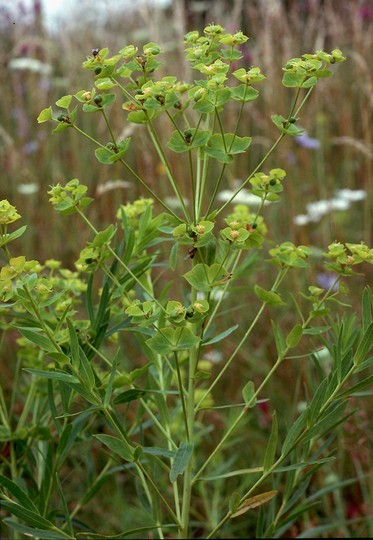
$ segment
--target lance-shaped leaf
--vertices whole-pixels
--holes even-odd
[[[265,473],[269,471],[274,462],[277,447],[278,433],[278,423],[276,413],[275,411],[272,416],[272,426],[270,438],[269,438],[264,458],[263,465],[263,472]]]
[[[97,434],[99,435],[94,435],[97,439],[110,449],[113,452],[118,455],[125,460],[130,462],[134,462],[134,448],[126,441],[110,435],[102,434]]]
[[[270,490],[272,491],[265,492],[249,498],[243,501],[240,505],[237,511],[233,513],[230,517],[233,518],[237,517],[245,513],[249,510],[260,506],[271,500],[277,493],[277,490]]]
[[[173,462],[169,477],[171,482],[174,483],[179,475],[183,474],[193,454],[194,444],[192,443],[181,442],[179,447],[176,452],[175,458]]]

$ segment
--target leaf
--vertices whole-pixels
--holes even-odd
[[[283,357],[282,356],[286,348],[285,339],[281,330],[279,326],[272,320],[271,319],[272,330],[275,340],[276,347],[277,353],[279,357]]]
[[[251,407],[255,406],[256,402],[256,398],[254,398],[255,393],[255,389],[253,381],[249,381],[244,387],[242,391],[242,395],[246,405],[250,407]]]
[[[227,133],[223,135],[221,134],[215,134],[211,136],[205,149],[205,153],[223,163],[230,163],[233,159],[231,154],[243,153],[250,145],[252,140],[251,137],[240,137],[236,136],[232,133]]]
[[[66,109],[68,109],[70,105],[72,99],[72,95],[65,95],[58,100],[56,101],[56,105],[59,107]]]
[[[79,374],[82,381],[84,385],[85,389],[91,392],[95,385],[95,378],[93,370],[89,361],[86,355],[81,347],[79,345],[80,367]]]
[[[263,472],[265,473],[269,471],[274,462],[277,447],[278,433],[278,423],[277,418],[275,410],[272,416],[272,425],[271,434],[269,438],[264,458],[263,465]]]
[[[279,306],[286,305],[285,303],[278,294],[272,291],[268,291],[264,289],[258,285],[255,285],[254,289],[257,296],[262,302],[271,306]]]
[[[53,530],[47,529],[41,529],[33,527],[29,527],[25,525],[23,525],[8,518],[3,520],[9,527],[24,534],[24,535],[28,537],[39,538],[47,540],[57,540],[64,539],[64,540],[72,538],[72,537],[66,535],[63,531],[59,532],[55,527]]]
[[[68,383],[79,383],[78,379],[74,376],[70,374],[65,372],[53,371],[45,371],[27,368],[24,368],[24,371],[28,372],[35,376],[43,377],[44,378],[57,380]]]
[[[117,85],[116,83],[112,81],[112,79],[108,77],[104,77],[104,78],[99,79],[95,82],[95,86],[100,90],[102,91],[110,89],[116,86]]]
[[[176,130],[172,133],[171,137],[167,144],[168,147],[175,152],[178,153],[186,152],[194,148],[205,146],[209,139],[211,135],[210,131],[197,130],[195,127],[189,130],[191,136],[187,139],[191,141],[187,143],[186,137],[180,132]]]
[[[100,147],[95,150],[95,155],[98,161],[103,164],[110,165],[113,163],[111,157],[115,155],[113,151],[107,148],[104,148]]]
[[[2,501],[2,508],[23,521],[27,524],[33,527],[37,527],[43,530],[49,530],[55,528],[51,522],[44,518],[38,513],[22,506],[14,502],[10,501]]]
[[[295,124],[289,123],[289,125],[287,119],[280,115],[272,115],[271,118],[274,124],[279,128],[282,133],[287,134],[294,136],[302,134],[305,130],[299,129],[294,125]]]
[[[198,263],[189,271],[182,276],[187,280],[189,284],[196,288],[199,291],[209,291],[215,286],[222,283],[225,279],[229,278],[229,275],[225,269],[221,264],[215,263],[210,266],[202,263]]]
[[[168,354],[174,351],[181,350],[187,350],[195,346],[200,340],[192,331],[192,330],[186,327],[179,327],[174,329],[170,327],[164,327],[158,331],[156,335],[146,341],[146,344],[155,352],[159,354]]]
[[[18,327],[17,328],[22,335],[30,341],[35,344],[39,347],[44,351],[49,352],[55,352],[56,348],[50,340],[50,339],[39,333],[39,331],[28,328]]]
[[[299,342],[303,334],[303,328],[301,324],[296,324],[292,329],[286,338],[286,344],[288,348],[292,348],[296,346]]]
[[[213,338],[209,339],[209,340],[202,343],[202,346],[210,345],[218,342],[224,339],[225,338],[237,329],[239,325],[235,324],[226,330],[222,332]]]
[[[337,395],[338,399],[347,397],[351,396],[360,391],[367,386],[373,384],[373,374],[365,379],[346,390]]]
[[[373,295],[371,290],[368,286],[364,290],[362,297],[362,313],[363,327],[364,333],[373,320]]]
[[[130,390],[123,392],[117,396],[114,400],[114,404],[127,403],[138,399],[144,395],[146,394],[146,390],[136,389],[130,389]]]
[[[241,497],[239,492],[238,491],[234,491],[236,492],[233,492],[229,500],[229,511],[232,513],[236,512],[239,506],[241,501]]]
[[[93,240],[90,245],[93,247],[97,247],[99,248],[103,246],[109,242],[112,238],[114,235],[116,231],[115,226],[112,224],[102,231],[98,232]]]
[[[293,448],[294,443],[296,442],[298,438],[301,434],[306,425],[309,413],[309,409],[305,409],[297,419],[291,426],[287,434],[283,443],[282,450],[282,455],[284,456],[288,454]]]
[[[0,247],[5,245],[11,242],[22,235],[28,227],[26,225],[17,229],[11,233],[6,233],[1,235],[0,238]]]
[[[302,442],[307,442],[314,438],[325,434],[343,421],[347,420],[348,416],[344,414],[345,410],[347,406],[347,400],[337,404],[333,403],[327,410],[323,415],[321,419],[314,425],[308,431],[302,439]]]
[[[179,475],[183,474],[192,456],[194,448],[194,443],[181,442],[176,452],[176,453],[169,476],[171,482],[174,483]]]
[[[270,490],[272,491],[265,492],[247,499],[240,505],[238,510],[229,517],[233,518],[237,517],[245,513],[249,510],[255,508],[264,504],[269,501],[277,494],[277,490]]]
[[[37,513],[38,511],[36,507],[25,491],[22,490],[16,483],[4,476],[0,475],[0,485],[11,493],[18,501],[20,505],[24,507]]]
[[[39,114],[37,118],[37,122],[39,123],[43,123],[49,121],[53,119],[52,111],[52,107],[50,105],[49,107],[42,110]]]
[[[99,435],[94,435],[98,440],[106,446],[113,452],[118,455],[125,460],[130,462],[134,462],[134,449],[128,442],[123,439],[122,440],[110,435],[102,434],[97,434]]]
[[[365,332],[359,344],[356,352],[354,356],[353,361],[354,365],[357,366],[363,361],[365,357],[368,353],[373,344],[373,321],[368,327]]]
[[[252,87],[245,84],[241,84],[237,86],[232,88],[231,89],[231,95],[234,100],[246,102],[255,100],[259,95],[258,91]]]
[[[282,82],[282,84],[286,87],[296,87],[301,88],[305,80],[305,76],[303,73],[291,72],[286,72],[283,77]]]

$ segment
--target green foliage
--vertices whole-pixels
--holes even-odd
[[[266,79],[259,67],[232,69],[241,56],[240,46],[248,39],[241,31],[229,35],[220,25],[210,24],[201,36],[196,30],[185,35],[186,58],[201,78],[189,84],[170,76],[158,77],[160,47],[154,41],[143,45],[141,54],[135,45],[127,45],[111,57],[108,48],[93,51],[82,67],[93,75],[93,87],[57,99],[58,115],[49,106],[38,115],[38,123],[53,122],[55,136],[68,136],[73,131],[95,144],[94,155],[102,165],[122,165],[149,195],[115,209],[116,223],[99,230],[90,220],[88,206],[94,201],[77,178],[49,188],[50,202],[59,214],[80,216],[91,235],[71,271],[52,259],[41,263],[11,254],[9,246],[25,232],[25,226],[8,233],[8,226],[21,217],[7,199],[0,202],[0,246],[6,261],[0,272],[1,326],[5,334],[17,332],[18,342],[15,388],[10,399],[0,393],[1,438],[10,448],[4,454],[0,484],[6,523],[11,530],[36,538],[116,538],[109,529],[93,530],[75,518],[113,475],[126,474],[121,504],[131,513],[145,512],[144,527],[122,531],[120,537],[155,530],[161,539],[173,528],[178,538],[224,535],[240,515],[250,516],[259,537],[280,537],[297,520],[314,509],[316,503],[307,491],[312,476],[335,455],[334,433],[353,414],[348,403],[371,383],[371,375],[362,374],[372,366],[373,322],[371,289],[365,288],[362,298],[362,325],[354,318],[339,320],[337,307],[346,305],[338,298],[347,290],[342,279],[355,274],[351,267],[373,262],[373,250],[364,244],[332,242],[325,254],[326,268],[336,275],[329,289],[311,285],[296,297],[287,293],[287,273],[308,271],[311,248],[286,241],[276,245],[266,239],[268,231],[263,214],[264,203],[280,201],[286,174],[282,168],[259,170],[285,136],[301,133],[294,121],[319,81],[332,75],[328,67],[345,59],[338,49],[290,59],[285,65],[282,83],[294,97],[288,115],[271,116],[280,133],[265,158],[251,170],[228,202],[232,202],[246,185],[259,201],[257,212],[238,204],[230,214],[216,197],[227,167],[250,148],[252,137],[239,135],[242,109],[260,96],[252,86]],[[292,361],[290,349],[315,367],[316,376],[309,378],[301,410],[289,418],[274,409],[262,453],[238,456],[232,445],[238,432],[243,450],[252,446],[252,425],[261,403],[267,403],[273,377]],[[132,150],[130,137],[121,139],[110,127],[107,110],[118,105],[127,122],[142,125],[164,169],[165,177],[178,203],[176,211],[163,192],[133,169],[128,159]],[[252,366],[259,318],[270,310],[274,318],[266,331],[272,343],[269,362],[256,369]],[[65,493],[64,470],[81,452],[86,476],[76,494]],[[239,375],[243,403],[226,403],[224,388],[234,368],[241,371],[238,355],[243,356],[248,377]],[[98,113],[108,129],[109,144],[96,140],[82,128],[85,113]],[[222,310],[236,286],[249,308],[251,320],[243,322],[234,309]],[[175,153],[190,177],[191,201],[171,165]],[[215,437],[206,411],[212,409],[222,420],[224,432]],[[223,363],[214,366],[205,352],[223,349]],[[165,146],[160,142],[161,118],[172,131]],[[330,366],[321,366],[317,354],[321,343],[330,358]],[[20,392],[26,394],[22,412],[16,416],[13,403]],[[268,289],[262,281],[261,268],[254,261],[266,267],[273,280]],[[234,132],[225,127],[226,112],[238,118]],[[291,327],[281,321],[284,310],[293,312]],[[213,504],[222,487],[221,479],[233,480]],[[177,254],[186,247],[188,255],[179,261]],[[245,464],[243,469],[230,470],[237,462]],[[260,507],[259,517],[251,511]],[[248,470],[247,459],[255,466]]]

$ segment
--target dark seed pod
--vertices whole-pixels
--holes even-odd
[[[97,95],[96,97],[95,95],[94,101],[96,104],[96,105],[100,106],[102,102],[103,99],[101,95]]]
[[[57,118],[58,121],[61,122],[65,121],[66,118],[64,114],[61,113]]]
[[[94,69],[94,73],[97,75],[99,75],[101,73],[102,69],[100,66],[98,66]]]
[[[276,179],[272,178],[274,179],[271,179],[269,183],[270,183],[271,187],[272,186],[276,185],[277,182]]]

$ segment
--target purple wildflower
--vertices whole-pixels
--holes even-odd
[[[332,286],[336,279],[337,275],[333,273],[324,272],[320,272],[322,273],[317,274],[316,279],[317,284],[323,288],[328,289]],[[333,291],[337,291],[338,289],[338,284],[334,284]]]
[[[320,148],[321,144],[319,140],[314,138],[309,137],[309,136],[306,130],[302,134],[295,136],[295,140],[296,140],[298,144],[304,148],[311,149],[316,149]]]

